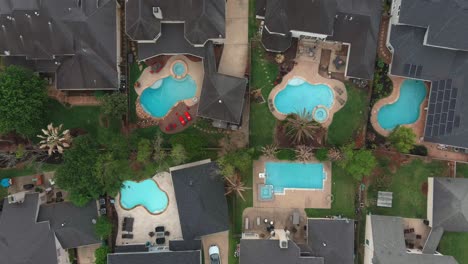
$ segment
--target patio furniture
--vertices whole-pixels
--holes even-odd
[[[423,237],[421,235],[417,234],[416,237],[416,239],[421,239]]]
[[[133,239],[133,234],[122,234],[122,239]]]
[[[191,121],[192,119],[191,115],[186,111],[185,110],[184,114],[188,121]]]
[[[299,225],[300,216],[299,213],[300,212],[294,211],[292,217],[292,223],[295,225]]]
[[[166,236],[170,236],[170,232],[169,231],[165,231],[164,234]]]
[[[154,237],[155,235],[155,233],[154,232],[150,232],[147,234],[151,237]]]
[[[186,125],[186,121],[185,120],[182,116],[178,116],[179,121],[184,127]]]
[[[163,226],[158,226],[155,228],[155,232],[164,232],[165,231],[165,227]]]
[[[260,217],[257,217],[256,222],[257,222],[257,226],[259,226],[261,222],[260,219]]]
[[[133,226],[134,218],[125,217],[124,219],[123,226],[123,231],[130,232],[134,231],[133,230]]]
[[[161,238],[157,238],[156,240],[156,244],[159,245],[165,244],[165,238],[163,237]]]
[[[60,192],[58,192],[54,195],[56,195],[56,202],[62,202],[63,200],[63,196],[62,192],[58,191]]]

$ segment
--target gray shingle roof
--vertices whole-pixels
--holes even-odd
[[[171,171],[175,194],[181,225],[183,240],[190,240],[199,239],[203,236],[228,230],[229,226],[228,212],[226,199],[224,193],[224,182],[215,161],[203,164],[179,169]]]
[[[109,254],[107,258],[107,264],[150,264],[154,263],[161,264],[201,264],[201,255],[200,251],[179,251],[177,252],[155,252],[133,253],[117,253]]]
[[[247,87],[247,80],[244,78],[238,78],[218,73],[216,67],[216,61],[212,42],[210,41],[205,45],[204,72],[203,88],[201,92],[198,113],[199,116],[235,124],[241,124],[242,113],[245,99],[245,94]]]
[[[292,240],[288,241],[288,248],[284,249],[279,247],[279,240],[257,239],[241,239],[240,246],[240,255],[239,262],[242,264],[283,264],[287,263],[296,264],[322,264],[326,263],[322,257],[301,257],[300,253],[300,249]]]
[[[0,263],[5,264],[53,264],[57,263],[57,256],[54,232],[50,229],[48,222],[36,222],[39,204],[39,194],[35,193],[33,194],[27,194],[23,203],[19,204],[9,204],[6,198],[3,201],[3,212],[0,216]]]
[[[94,227],[93,220],[97,220],[98,216],[97,206],[95,201],[92,201],[84,207],[77,207],[69,202],[56,203],[52,204],[45,204],[40,206],[38,218],[38,222],[48,221],[51,227],[63,248],[68,249],[83,246],[102,243],[101,242],[100,238],[96,236]]]
[[[270,32],[277,33],[286,34],[292,30],[328,35],[327,39],[341,42],[351,44],[349,59],[346,75],[350,77],[369,79],[373,78],[375,60],[377,48],[377,43],[380,20],[380,13],[382,6],[381,1],[367,0],[339,0],[321,1],[299,0],[266,0],[266,6],[265,25]],[[273,44],[279,39],[272,37],[262,37],[263,44],[268,49],[279,52],[285,51],[284,39],[280,39],[281,45]],[[261,10],[264,3],[261,1],[257,10]]]
[[[407,263],[416,264],[459,264],[452,256],[446,256],[427,254],[409,254],[406,250],[403,231],[404,229],[403,220],[399,217],[387,216],[371,215],[370,218],[372,230],[374,249],[374,258],[372,259],[372,263],[379,264],[409,264]]]
[[[313,256],[322,257],[324,258],[326,264],[354,264],[354,221],[342,219],[338,220],[322,219],[308,219],[308,226],[307,230],[308,234],[308,242],[307,242]]]
[[[424,138],[426,141],[468,148],[468,143],[466,139],[468,135],[468,104],[464,103],[468,100],[468,89],[465,89],[468,84],[468,52],[437,48],[423,45],[425,32],[424,28],[408,26],[399,26],[393,25],[391,29],[390,42],[394,50],[391,70],[391,74],[401,76],[431,81],[432,82],[428,108]]]
[[[434,178],[433,195],[433,220],[432,227],[442,227],[445,231],[452,232],[468,232],[468,179],[462,178]]]
[[[399,22],[403,24],[426,28],[428,29],[427,36],[427,44],[435,46],[464,50],[468,50],[468,2],[465,0],[446,0],[442,1],[430,0],[402,0]]]
[[[2,55],[20,56],[27,60],[43,59],[57,64],[57,88],[70,90],[77,89],[118,89],[117,52],[116,13],[116,0],[82,0],[78,2],[74,0],[52,0],[36,1],[32,0],[22,1],[0,0],[0,24],[5,26],[0,33],[0,51]],[[30,64],[34,70],[46,69],[35,62]],[[77,3],[82,3],[79,7]]]
[[[193,45],[202,45],[210,39],[225,38],[225,16],[226,2],[223,0],[194,0],[190,1],[180,0],[139,0],[129,4],[127,0],[127,8],[126,13],[127,33],[133,40],[153,40],[160,32],[162,35],[160,24],[167,22],[173,22],[184,23],[185,27],[185,36]],[[157,19],[153,16],[152,7],[160,7],[163,19]]]

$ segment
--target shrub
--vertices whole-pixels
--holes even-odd
[[[152,148],[151,141],[143,138],[143,139],[140,140],[138,144],[137,156],[136,160],[143,163],[148,161],[151,157],[152,152]]]
[[[277,158],[280,160],[294,160],[296,159],[296,155],[294,150],[287,149],[283,149],[279,151],[278,151],[276,155],[276,159]]]
[[[426,156],[428,155],[428,151],[426,147],[423,145],[415,145],[411,151],[409,152],[414,155]]]
[[[178,165],[182,164],[187,160],[187,156],[185,148],[184,149],[183,145],[177,144],[175,145],[174,145],[171,151],[170,156],[172,160],[173,165]]]
[[[412,150],[414,145],[416,142],[416,136],[412,129],[411,128],[399,126],[393,130],[389,137],[389,140],[396,150],[402,153],[408,153]]]
[[[102,238],[107,238],[112,232],[113,225],[112,224],[108,219],[108,218],[104,216],[100,216],[97,220],[95,226],[94,225],[96,235]]]
[[[106,246],[102,246],[97,249],[96,250],[94,254],[95,256],[95,264],[106,264],[107,262],[107,256],[110,251],[108,247]]]
[[[189,160],[191,160],[202,157],[203,151],[203,140],[199,137],[194,137],[187,134],[176,134],[169,139],[170,144],[173,146],[177,145],[181,145],[184,146],[187,155]]]
[[[321,148],[316,151],[315,155],[317,159],[317,160],[321,161],[325,161],[328,160],[328,150],[325,148]]]
[[[103,113],[108,116],[115,117],[120,117],[126,113],[127,111],[127,96],[124,94],[119,92],[115,92],[111,94],[105,94],[98,98],[102,103],[101,108],[102,106]]]

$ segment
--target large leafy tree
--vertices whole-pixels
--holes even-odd
[[[118,160],[114,159],[112,153],[108,152],[99,156],[95,164],[95,174],[96,180],[101,188],[100,192],[112,196],[116,196],[120,190],[122,186],[123,181],[130,179],[131,174],[128,160]]]
[[[45,112],[47,101],[46,83],[32,72],[26,69],[16,66],[8,66],[5,70],[0,72],[0,133],[14,132],[27,137],[35,135],[42,127],[45,123]]]
[[[400,126],[393,130],[389,137],[389,140],[391,143],[397,150],[398,151],[402,153],[409,153],[414,147],[415,142],[416,144],[416,136],[412,129],[408,127]]]
[[[338,165],[343,168],[344,168],[347,173],[353,176],[354,179],[361,181],[364,176],[370,175],[377,164],[377,160],[371,151],[363,149],[359,150],[354,150],[354,145],[350,144],[342,147],[343,159],[338,162]]]
[[[118,118],[127,113],[127,98],[125,94],[119,92],[115,92],[115,93],[103,95],[100,99],[102,103],[102,107],[104,114],[109,116]]]
[[[62,166],[57,170],[55,178],[57,185],[66,190],[70,193],[70,200],[78,206],[84,206],[90,201],[99,197],[103,192],[103,186],[96,176],[96,163],[99,157],[99,152],[96,143],[88,136],[80,136],[75,139],[72,146],[68,151],[64,153],[64,161]]]

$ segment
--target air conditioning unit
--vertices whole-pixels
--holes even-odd
[[[158,19],[162,20],[163,18],[163,16],[162,11],[160,7],[153,7],[153,14],[156,19]]]
[[[279,243],[280,248],[284,249],[288,248],[288,240],[286,239],[281,239],[280,238]]]

